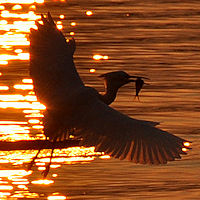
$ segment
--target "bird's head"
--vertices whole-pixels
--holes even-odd
[[[127,73],[123,71],[114,71],[116,72],[111,72],[103,74],[98,77],[100,77],[104,78],[105,82],[105,85],[108,87],[110,87],[114,89],[115,88],[117,89],[128,83],[137,81],[131,78],[138,78],[138,76],[131,76]]]

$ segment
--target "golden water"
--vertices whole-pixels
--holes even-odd
[[[36,151],[0,151],[0,199],[105,199],[159,199],[190,200],[200,199],[200,177],[199,173],[200,163],[199,157],[200,139],[199,117],[200,113],[200,91],[199,87],[200,79],[200,38],[199,1],[159,0],[144,1],[116,0],[87,1],[71,0],[45,0],[0,0],[0,139],[8,141],[44,139],[42,132],[42,112],[46,107],[39,103],[34,95],[32,81],[29,76],[28,66],[29,54],[29,40],[28,35],[30,27],[35,27],[34,21],[40,18],[40,13],[51,12],[57,23],[58,28],[62,30],[68,38],[73,35],[77,42],[77,48],[75,56],[75,60],[78,71],[86,84],[103,91],[103,81],[97,77],[103,73],[116,70],[124,70],[133,75],[144,75],[150,78],[149,85],[145,85],[140,97],[140,101],[134,100],[134,85],[127,85],[120,89],[117,99],[112,105],[115,109],[136,118],[161,122],[160,127],[193,142],[193,150],[180,161],[172,162],[164,166],[145,166],[98,156],[94,151],[94,148],[75,148],[56,150],[48,180],[42,180],[41,171],[45,169],[45,163],[48,163],[49,150],[43,150],[32,171],[26,172],[27,164],[36,153]]]

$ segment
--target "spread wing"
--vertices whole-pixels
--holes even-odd
[[[76,133],[79,137],[80,135],[83,139],[83,145],[95,146],[97,151],[101,151],[112,156],[113,157],[121,159],[126,159],[132,161],[136,163],[147,164],[145,163],[154,164],[164,164],[168,161],[172,161],[177,158],[181,158],[180,154],[186,154],[181,148],[185,148],[184,143],[187,141],[167,132],[152,126],[147,122],[138,120],[131,118],[126,115],[122,114],[96,99],[89,105],[84,107],[82,114],[79,110],[79,116],[81,116],[77,124],[78,129]]]
[[[65,102],[67,97],[73,93],[77,88],[82,86],[83,84],[76,70],[73,60],[73,54],[75,50],[75,42],[73,39],[67,42],[62,32],[57,29],[55,24],[49,12],[47,18],[42,15],[43,26],[37,22],[36,23],[38,30],[31,29],[30,40],[30,74],[33,79],[35,92],[39,100],[43,103],[49,108],[55,107],[64,103],[63,99],[61,94],[65,95]]]

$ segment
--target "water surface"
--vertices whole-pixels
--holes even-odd
[[[199,86],[200,80],[200,44],[199,29],[200,25],[199,14],[200,1],[181,1],[177,0],[169,1],[144,0],[139,2],[126,0],[81,1],[77,0],[61,1],[27,1],[20,1],[20,5],[15,0],[15,4],[0,0],[0,11],[0,98],[0,140],[13,141],[28,139],[44,139],[42,132],[42,111],[46,108],[37,101],[32,90],[33,88],[28,69],[29,56],[28,52],[29,40],[28,35],[30,27],[34,27],[34,20],[40,19],[40,13],[51,12],[56,21],[67,37],[74,34],[77,44],[75,60],[78,71],[86,84],[94,87],[100,91],[104,90],[103,81],[97,77],[103,73],[116,70],[124,70],[133,75],[144,75],[149,77],[149,85],[145,85],[140,97],[140,101],[134,100],[134,85],[129,85],[122,87],[116,100],[111,106],[116,109],[135,118],[162,122],[159,127],[191,141],[193,150],[181,160],[170,163],[164,166],[150,166],[138,165],[124,161],[101,158],[95,153],[93,148],[86,149],[82,148],[76,148],[56,150],[51,170],[47,182],[41,182],[41,172],[48,161],[50,150],[44,150],[41,154],[41,159],[37,159],[37,164],[31,172],[26,172],[27,164],[36,153],[36,151],[0,151],[0,194],[3,199],[88,199],[161,199],[192,200],[199,199],[200,189],[199,161],[200,137],[199,118],[200,110],[199,102],[200,96]],[[95,60],[95,55],[101,55],[100,60]],[[92,16],[87,15],[85,11],[92,11]],[[90,69],[96,69],[95,73],[90,73]]]

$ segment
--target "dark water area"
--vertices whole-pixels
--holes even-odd
[[[78,200],[87,199],[121,200],[128,199],[153,199],[196,200],[200,199],[200,177],[199,173],[200,163],[200,130],[199,126],[200,116],[200,28],[200,1],[161,0],[141,1],[115,0],[91,0],[85,1],[79,0],[57,1],[31,1],[10,3],[0,0],[0,135],[0,140],[13,141],[28,139],[44,139],[42,132],[42,111],[46,108],[36,100],[29,75],[29,57],[28,53],[29,41],[28,35],[30,27],[34,27],[34,20],[40,19],[40,14],[50,11],[58,25],[62,25],[62,30],[68,39],[73,34],[77,44],[75,56],[75,62],[79,73],[86,85],[93,86],[99,91],[104,91],[103,81],[97,76],[103,73],[122,69],[132,75],[141,75],[149,78],[140,95],[140,101],[134,98],[135,92],[133,84],[127,85],[120,89],[117,100],[110,106],[134,118],[161,122],[159,127],[184,138],[192,142],[192,150],[183,159],[159,166],[140,165],[108,158],[96,154],[93,149],[75,148],[56,150],[54,159],[47,182],[41,181],[41,172],[49,159],[50,151],[45,149],[31,172],[26,172],[27,164],[36,153],[36,151],[0,151],[0,199],[74,199]],[[87,11],[93,12],[87,15]]]

